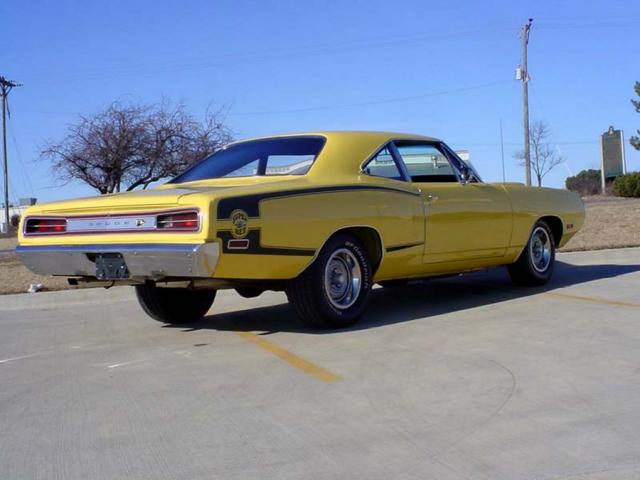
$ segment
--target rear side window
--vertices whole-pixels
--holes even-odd
[[[307,172],[315,159],[315,155],[307,154],[308,155],[303,154],[299,155],[268,155],[265,174],[268,175],[301,175]]]
[[[231,145],[216,152],[193,166],[177,177],[168,183],[180,183],[208,179],[231,177],[240,177],[274,175],[305,175],[324,147],[325,137],[313,137],[293,137],[273,138],[249,141]]]
[[[384,148],[374,157],[367,163],[363,170],[365,174],[372,176],[392,179],[397,180],[404,180],[401,173],[388,148]]]

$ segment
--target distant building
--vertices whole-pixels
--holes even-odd
[[[471,162],[470,161],[470,154],[469,150],[465,149],[461,149],[463,150],[456,150],[455,152],[461,159],[467,163]]]
[[[18,205],[9,204],[9,216],[10,220],[14,215],[22,216],[25,210],[31,206],[36,204],[37,200],[38,199],[30,197],[28,198],[20,198]],[[5,221],[5,205],[6,204],[2,203],[0,209],[0,232],[5,234],[8,230]]]

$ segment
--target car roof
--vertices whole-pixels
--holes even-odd
[[[232,142],[231,144],[263,139],[302,136],[323,136],[330,140],[352,140],[356,138],[367,139],[374,143],[378,142],[381,144],[393,139],[410,139],[432,141],[440,141],[439,139],[432,137],[421,135],[398,132],[386,131],[360,130],[328,130],[324,131],[313,131],[285,133],[253,137]]]
[[[329,177],[359,175],[361,164],[385,144],[392,140],[413,140],[435,142],[441,142],[436,138],[427,136],[397,132],[375,131],[354,131],[341,130],[339,131],[316,131],[291,133],[271,135],[246,139],[234,142],[231,145],[249,141],[275,138],[319,136],[326,138],[326,144],[307,175],[317,177]]]

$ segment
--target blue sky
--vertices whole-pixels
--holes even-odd
[[[94,192],[83,184],[60,185],[38,153],[47,140],[59,140],[78,115],[94,113],[115,99],[157,103],[163,97],[184,102],[192,113],[201,117],[210,105],[228,107],[228,122],[238,138],[291,131],[334,129],[375,129],[411,132],[441,137],[455,148],[469,148],[472,161],[486,180],[502,180],[499,122],[503,122],[507,180],[524,181],[524,171],[511,156],[521,145],[521,85],[513,76],[520,59],[519,27],[529,16],[534,18],[530,47],[530,118],[547,122],[566,161],[547,177],[545,184],[561,187],[568,173],[600,165],[599,136],[611,124],[624,130],[627,138],[640,126],[640,117],[630,105],[634,81],[640,80],[640,1],[375,1],[106,1],[4,2],[0,3],[0,29],[4,46],[0,52],[0,74],[25,83],[10,96],[9,148],[12,198],[35,195],[42,201],[72,197]],[[627,145],[627,169],[640,171],[640,154]]]

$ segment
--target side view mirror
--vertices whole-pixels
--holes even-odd
[[[467,167],[468,166],[463,166],[461,170],[460,171],[460,179],[462,184],[465,185],[473,180],[474,176],[472,170]]]

